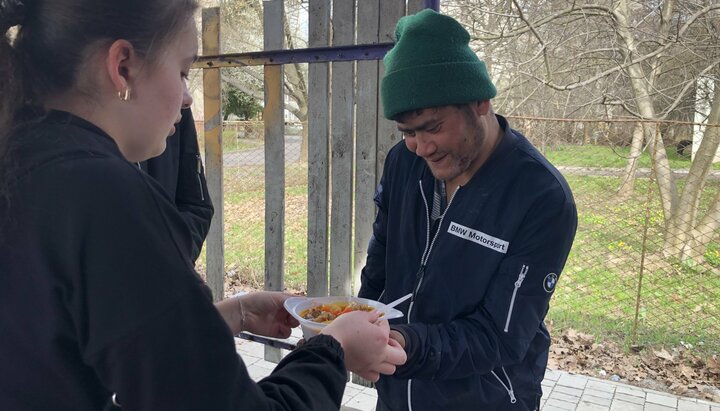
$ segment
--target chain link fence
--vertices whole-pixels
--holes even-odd
[[[224,226],[226,284],[225,292],[228,296],[245,289],[262,289],[264,284],[265,196],[265,171],[264,126],[263,121],[224,121],[223,126],[223,172],[225,213]],[[285,127],[285,284],[290,290],[303,291],[307,261],[307,151],[303,143],[303,122],[286,122]],[[197,270],[204,273],[205,264],[204,258],[199,258]],[[203,133],[203,123],[199,121],[196,125],[199,135]],[[203,142],[200,137],[201,151]]]
[[[693,158],[698,164],[702,156],[717,157],[712,150],[693,152],[703,131],[701,125],[684,122],[639,122],[635,120],[579,121],[560,119],[513,118],[511,124],[526,135],[565,176],[572,190],[577,204],[579,223],[574,245],[553,299],[548,317],[556,333],[570,328],[623,344],[627,347],[661,345],[693,348],[707,354],[717,354],[720,348],[720,237],[717,230],[720,217],[717,210],[720,165],[710,164],[705,178],[702,169],[693,168]]]

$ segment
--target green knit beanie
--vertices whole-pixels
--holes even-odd
[[[430,9],[426,9],[416,14],[403,17],[398,21],[395,33],[397,42],[384,58],[385,74],[381,81],[381,94],[385,118],[392,119],[399,114],[412,110],[492,99],[496,94],[495,87],[490,79],[485,65],[469,47],[470,34],[453,18],[438,13]]]

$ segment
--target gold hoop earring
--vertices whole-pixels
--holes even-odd
[[[123,91],[125,92],[118,91],[118,96],[121,101],[128,101],[130,97],[130,88],[129,86]]]

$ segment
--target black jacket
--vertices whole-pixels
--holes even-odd
[[[269,377],[255,384],[236,353],[232,334],[214,306],[208,289],[194,270],[187,252],[190,235],[181,215],[157,182],[124,159],[114,141],[97,127],[68,113],[51,112],[46,118],[15,133],[12,138],[10,186],[0,204],[0,356],[0,410],[99,411],[115,391],[125,410],[338,410],[347,378],[341,347],[332,337],[320,336],[288,355]]]
[[[550,340],[543,322],[556,283],[570,250],[577,224],[576,210],[570,190],[561,174],[547,162],[523,136],[510,128],[504,118],[498,116],[504,135],[491,156],[466,185],[459,188],[450,201],[435,236],[431,234],[429,219],[435,180],[424,160],[408,150],[402,141],[389,152],[375,199],[378,209],[366,265],[363,270],[360,296],[388,302],[413,291],[413,298],[399,307],[407,316],[391,321],[391,326],[404,334],[407,342],[408,361],[391,377],[383,376],[376,386],[385,410],[408,410],[409,397],[414,411],[431,410],[479,410],[534,409],[540,396]]]
[[[191,259],[195,262],[199,255],[208,232],[214,211],[208,191],[197,140],[197,135],[193,116],[190,109],[183,109],[181,122],[176,126],[176,131],[173,135],[168,137],[166,150],[159,156],[140,163],[140,167],[159,182],[173,201],[188,225],[191,235]]]

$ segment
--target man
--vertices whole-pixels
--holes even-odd
[[[469,48],[469,35],[456,20],[427,9],[416,15],[404,17],[397,23],[395,46],[384,59],[386,71],[380,87],[385,116],[396,122],[405,139],[389,151],[375,199],[378,209],[359,296],[388,302],[412,292],[414,297],[398,307],[407,315],[391,322],[391,335],[406,351],[409,360],[391,377],[382,377],[378,383],[378,410],[538,410],[550,339],[543,322],[559,276],[571,247],[578,221],[573,198],[564,178],[519,132],[512,130],[504,118],[494,114],[490,100],[497,93],[484,65]]]
[[[193,116],[190,108],[186,108],[181,111],[182,119],[176,126],[176,130],[174,134],[168,137],[166,149],[161,155],[138,164],[138,166],[160,183],[180,211],[190,231],[192,249],[187,252],[193,263],[198,257],[208,233],[214,209],[209,196],[197,140],[197,135]]]

